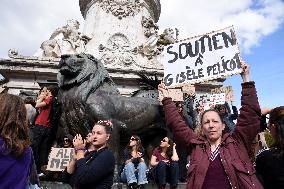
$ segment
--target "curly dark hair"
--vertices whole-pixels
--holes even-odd
[[[270,125],[274,124],[275,128],[275,131],[274,142],[272,150],[273,154],[277,156],[278,157],[283,157],[284,155],[284,106],[274,108],[270,113],[269,122]]]
[[[4,141],[6,146],[10,153],[17,157],[21,156],[26,148],[30,145],[30,142],[28,128],[28,124],[27,113],[25,108],[24,101],[19,97],[14,95],[8,94],[0,94],[0,130],[1,136]]]

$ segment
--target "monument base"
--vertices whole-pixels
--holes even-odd
[[[45,181],[41,181],[41,189],[72,189],[72,187],[70,185],[59,182],[53,182]],[[127,189],[127,185],[124,183],[114,183],[112,189]],[[145,187],[145,189],[156,189],[157,187],[157,185],[153,182],[149,182]],[[179,183],[177,189],[185,189],[186,187],[186,183]],[[170,189],[169,185],[167,185],[166,189]]]

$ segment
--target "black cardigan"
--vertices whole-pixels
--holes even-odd
[[[95,151],[89,154],[84,158],[81,159],[76,162],[76,168],[74,174],[71,175],[67,173],[66,168],[63,174],[63,182],[70,182],[71,186],[77,189],[111,189],[113,182],[114,171],[115,163],[115,159],[113,154],[108,148],[104,148],[97,151]]]

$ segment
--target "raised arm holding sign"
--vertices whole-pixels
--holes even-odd
[[[210,109],[203,112],[200,117],[200,127],[202,132],[196,134],[188,127],[180,114],[171,98],[166,98],[162,101],[165,114],[165,118],[166,124],[173,133],[174,138],[176,142],[184,146],[190,153],[190,165],[186,188],[210,188],[213,182],[218,184],[218,188],[256,188],[261,189],[263,188],[256,176],[255,171],[248,152],[251,148],[252,142],[259,131],[260,119],[260,109],[254,83],[249,80],[249,66],[241,62],[242,73],[241,75],[243,79],[242,88],[241,107],[240,112],[235,129],[231,134],[224,132],[225,125],[220,114],[215,109]],[[163,82],[157,87],[166,97],[168,97],[167,88]]]

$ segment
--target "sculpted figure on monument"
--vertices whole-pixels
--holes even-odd
[[[168,45],[174,43],[178,40],[178,30],[179,29],[175,28],[176,32],[172,29],[170,28],[166,28],[168,29],[165,29],[161,35],[160,35],[158,40],[157,45]]]
[[[131,133],[132,132],[138,133],[145,132],[152,128],[160,128],[163,124],[162,117],[160,113],[160,108],[159,101],[155,99],[136,97],[127,97],[121,96],[114,83],[102,63],[91,55],[83,54],[62,55],[59,65],[60,70],[58,74],[58,83],[60,88],[58,96],[58,100],[62,105],[62,114],[60,122],[61,127],[59,132],[68,133],[72,134],[79,133],[84,136],[88,135],[88,131],[92,128],[93,124],[99,120],[104,120],[111,119],[114,125],[113,146],[117,149],[120,135],[119,134],[121,129]]]
[[[162,34],[158,35],[158,33],[157,32],[153,32],[152,35],[150,35],[147,41],[142,45],[138,47],[138,52],[139,52],[150,59],[151,59],[155,56],[161,54],[164,48],[164,46],[174,43],[178,40],[178,32],[177,28],[175,33],[174,30],[170,28],[168,28],[164,30]]]
[[[81,36],[80,32],[78,30],[80,25],[78,21],[76,20],[70,19],[72,20],[68,20],[66,25],[55,30],[52,34],[49,40],[44,41],[41,45],[42,52],[43,50],[42,56],[49,57],[54,57],[58,58],[59,57],[63,54],[71,54],[80,53],[85,51],[85,44],[91,39],[86,36]],[[60,38],[59,38],[60,33],[64,37]]]
[[[142,20],[141,23],[144,29],[144,35],[147,37],[149,37],[153,35],[154,34],[158,35],[158,31],[159,27],[158,26],[154,21],[152,18],[148,18],[144,16],[142,16]]]

